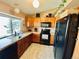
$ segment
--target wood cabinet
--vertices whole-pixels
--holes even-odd
[[[17,49],[17,44],[16,43],[12,45],[1,51],[0,52],[0,59],[20,59],[18,58]]]
[[[36,43],[40,43],[40,33],[33,33],[33,35],[32,42]],[[52,34],[50,37],[50,45],[53,45],[54,43],[54,36]]]
[[[22,55],[32,42],[32,34],[28,36],[26,37],[25,37],[17,42],[17,52],[19,58],[21,55]]]
[[[34,27],[40,27],[41,26],[41,22],[51,22],[52,29],[53,28],[54,28],[56,24],[56,18],[36,18],[32,19],[35,20],[31,22],[34,22]]]
[[[0,59],[19,59],[21,55],[22,55],[32,42],[32,34],[28,35],[28,36],[23,38],[17,42],[11,45],[5,49],[1,51],[0,52]]]
[[[34,18],[27,18],[25,22],[26,23],[26,27],[33,27],[34,25]]]
[[[51,35],[50,38],[50,44],[53,45],[54,43],[54,35]]]
[[[33,33],[33,35],[32,42],[39,43],[40,43],[40,34],[36,33]]]
[[[34,18],[34,27],[38,28],[39,27],[40,27],[41,18]]]

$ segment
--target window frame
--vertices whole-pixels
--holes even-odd
[[[13,33],[13,29],[12,20],[15,19],[21,20],[23,18],[18,17],[8,14],[1,12],[0,11],[0,16],[10,18],[9,22],[10,21],[11,35],[3,36],[5,37],[0,37],[0,39],[1,39],[14,35]]]

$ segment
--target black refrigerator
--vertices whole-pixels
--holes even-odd
[[[71,14],[63,18],[58,21],[57,20],[56,27],[55,35],[54,38],[55,36],[54,41],[54,55],[55,59],[71,59],[73,52],[76,40],[75,40],[77,36],[77,32],[78,22],[78,15],[76,14]]]

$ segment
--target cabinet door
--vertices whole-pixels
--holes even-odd
[[[29,37],[25,37],[24,42],[24,47],[25,45],[24,50],[26,50],[32,42],[32,35],[27,36]]]
[[[35,18],[34,21],[34,27],[37,27],[35,28],[40,27],[40,20],[42,19],[38,18]]]
[[[26,22],[27,27],[33,27],[34,25],[34,18],[28,18],[28,20]]]
[[[50,44],[53,45],[54,43],[54,35],[51,35],[50,38]]]
[[[17,51],[19,52],[17,52],[19,57],[22,55],[29,46],[31,44],[32,36],[33,35],[28,35],[30,36],[25,37],[17,42]]]
[[[33,38],[32,41],[38,43],[40,42],[40,34],[33,34]]]
[[[16,43],[8,47],[2,51],[0,53],[0,59],[19,59],[17,53],[17,47]]]
[[[17,52],[19,58],[22,54],[22,48],[23,44],[22,46],[22,40],[21,40],[17,42]]]

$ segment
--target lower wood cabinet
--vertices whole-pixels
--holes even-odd
[[[35,42],[40,43],[40,34],[32,34],[28,35],[27,37],[25,37],[13,44],[2,51],[0,53],[0,59],[19,59],[29,46],[32,42]]]
[[[50,38],[50,45],[53,45],[54,43],[54,35],[51,35]]]
[[[40,34],[37,33],[33,33],[33,35],[32,42],[36,43],[40,43]],[[54,43],[54,35],[51,35],[50,38],[50,45],[53,45]]]
[[[17,52],[19,58],[21,55],[22,55],[32,42],[32,34],[22,39],[17,42]]]
[[[4,49],[5,50],[0,51],[0,59],[19,59],[21,55],[22,55],[32,42],[32,34],[28,35],[30,36],[25,37],[17,42],[11,45]]]
[[[17,49],[17,44],[16,43],[12,45],[1,51],[0,52],[0,59],[20,59],[18,58]]]
[[[32,42],[36,43],[40,43],[40,34],[38,34],[34,33],[33,35]]]

